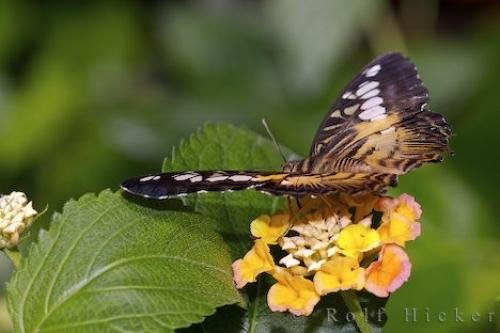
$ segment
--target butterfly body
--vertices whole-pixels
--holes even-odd
[[[156,174],[131,179],[124,182],[121,187],[126,191],[139,196],[163,199],[198,192],[237,190],[254,188],[263,192],[278,195],[302,196],[342,192],[353,194],[372,192],[381,192],[388,186],[394,186],[399,175],[409,172],[427,162],[440,162],[445,154],[449,152],[448,141],[452,131],[443,116],[427,110],[428,92],[421,81],[415,67],[408,59],[397,53],[390,53],[377,58],[370,63],[347,85],[323,120],[314,138],[309,156],[304,159],[285,163],[281,172],[235,171],[191,171]]]

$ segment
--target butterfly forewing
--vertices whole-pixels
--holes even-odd
[[[448,138],[451,131],[441,115],[425,110],[428,99],[428,91],[423,85],[414,64],[400,54],[392,53],[377,58],[370,63],[350,82],[339,96],[318,130],[311,148],[311,155],[304,171],[316,172],[341,171],[364,172],[382,172],[400,174],[409,171],[425,162],[441,160],[443,154],[448,151]]]
[[[318,130],[313,141],[310,154],[315,155],[331,149],[336,143],[333,139],[343,133],[347,132],[357,123],[379,119],[388,113],[415,110],[420,110],[421,106],[428,101],[428,92],[421,82],[414,64],[400,54],[396,53],[390,53],[377,58],[364,67],[360,72],[344,89],[338,96],[333,106],[325,117]]]

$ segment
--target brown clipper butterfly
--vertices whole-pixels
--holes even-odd
[[[346,86],[322,122],[316,134],[308,158],[284,163],[282,172],[235,171],[189,171],[154,174],[127,180],[120,185],[124,191],[143,197],[162,199],[198,192],[255,189],[269,194],[296,196],[315,195],[339,192],[358,194],[370,192],[381,192],[388,186],[394,186],[398,176],[419,167],[425,162],[441,162],[444,155],[450,151],[448,143],[452,131],[443,116],[427,110],[428,92],[423,85],[414,64],[399,53],[389,53],[374,59]]]

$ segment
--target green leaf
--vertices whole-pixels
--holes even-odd
[[[270,141],[248,130],[225,124],[207,124],[188,140],[182,142],[178,150],[173,153],[171,158],[165,160],[162,171],[197,170],[279,170],[282,162],[280,155]],[[238,258],[244,255],[251,247],[251,238],[249,232],[250,222],[259,215],[272,213],[282,207],[283,198],[271,197],[253,190],[248,190],[243,192],[225,193],[210,193],[198,195],[192,195],[183,199],[185,203],[193,207],[195,211],[212,218],[216,221],[215,228],[223,237],[229,246],[233,258]]]
[[[219,236],[211,230],[212,220],[190,213],[155,210],[130,203],[119,195],[105,190],[99,196],[87,195],[78,200],[67,203],[62,213],[54,216],[50,230],[41,232],[39,242],[35,244],[8,286],[8,303],[16,332],[54,331],[69,332],[135,331],[139,330],[171,332],[176,328],[183,327],[202,320],[214,311],[216,307],[242,301],[233,286],[230,268],[230,259],[225,246]]]

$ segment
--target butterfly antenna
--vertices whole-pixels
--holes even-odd
[[[281,147],[276,140],[269,127],[266,120],[264,119],[262,119],[262,123],[267,132],[269,136],[273,142],[277,150],[283,159],[286,164],[287,160],[287,159],[281,148]]]

